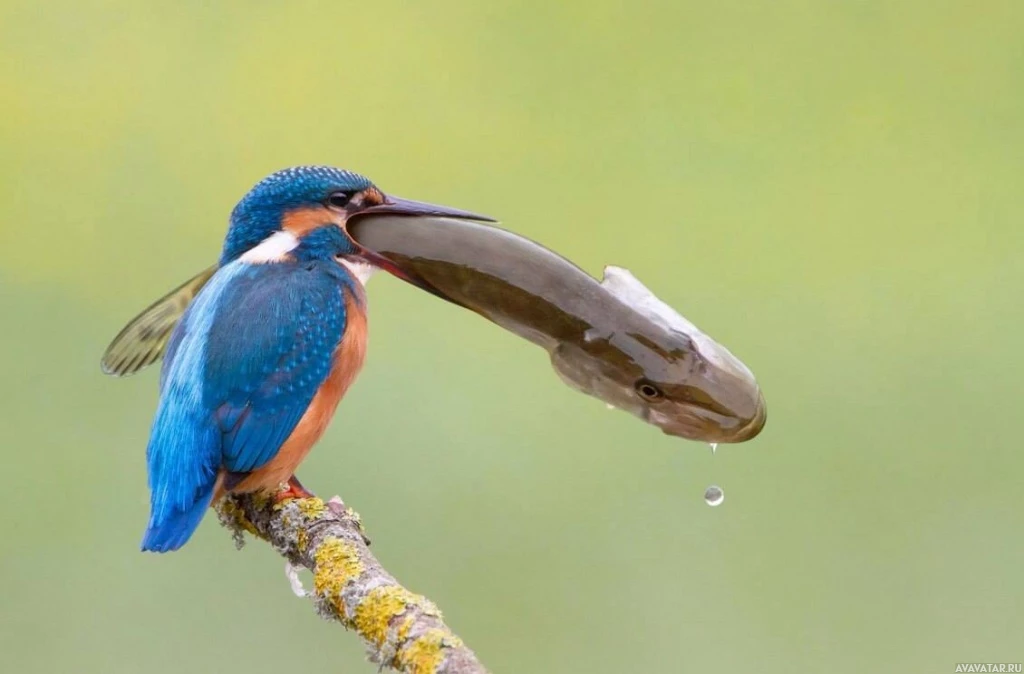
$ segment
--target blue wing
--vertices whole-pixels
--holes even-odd
[[[288,269],[288,265],[264,265],[253,268],[246,283],[234,284],[227,293],[209,334],[203,406],[214,411],[223,438],[221,462],[231,472],[247,472],[260,467],[271,459],[296,426],[330,371],[333,354],[343,334],[346,319],[344,300],[336,277],[319,269]]]
[[[236,261],[219,270],[190,307],[169,343],[161,379],[161,397],[147,453],[152,503],[150,525],[143,542],[143,549],[166,550],[182,546],[195,529],[211,498],[219,469],[242,473],[257,469],[272,459],[296,426],[331,369],[333,353],[345,330],[345,305],[336,263],[251,265]]]

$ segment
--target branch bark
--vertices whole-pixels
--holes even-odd
[[[486,674],[486,670],[473,653],[444,623],[439,609],[428,599],[406,589],[386,571],[369,549],[359,515],[336,497],[327,502],[317,498],[293,499],[278,503],[263,494],[229,495],[217,507],[222,524],[232,530],[239,545],[244,542],[243,531],[269,542],[291,565],[308,568],[313,574],[313,589],[308,593],[321,617],[339,622],[356,633],[366,643],[369,659],[376,664],[407,674]]]

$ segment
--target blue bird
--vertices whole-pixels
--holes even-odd
[[[281,170],[260,181],[233,209],[219,264],[170,334],[160,378],[160,397],[147,450],[151,512],[141,546],[144,551],[166,552],[178,549],[190,539],[210,505],[225,494],[277,490],[286,482],[290,486],[280,497],[308,495],[294,477],[294,471],[326,429],[341,398],[357,376],[365,356],[367,336],[365,281],[377,267],[404,277],[391,263],[356,243],[346,232],[350,218],[380,215],[429,216],[488,219],[463,211],[390,197],[361,175],[330,167],[304,166]]]

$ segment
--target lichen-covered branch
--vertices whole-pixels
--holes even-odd
[[[471,650],[446,626],[437,607],[427,599],[404,588],[383,567],[371,552],[358,515],[337,497],[326,502],[318,498],[293,499],[279,502],[261,495],[228,496],[217,506],[222,523],[233,530],[240,542],[243,530],[267,541],[293,565],[308,568],[313,574],[312,597],[319,615],[338,622],[357,633],[367,645],[369,658],[378,665],[409,674],[477,674],[486,672]]]

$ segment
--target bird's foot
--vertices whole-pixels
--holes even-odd
[[[291,500],[300,499],[315,498],[314,494],[303,487],[296,477],[292,476],[285,487],[274,495],[274,502],[279,503]]]

